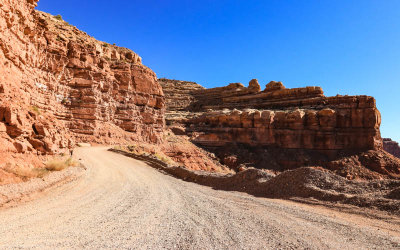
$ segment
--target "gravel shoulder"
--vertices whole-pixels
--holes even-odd
[[[183,181],[160,172],[142,162],[109,151],[105,148],[78,148],[75,153],[87,169],[80,178],[54,188],[45,195],[16,207],[0,209],[0,248],[87,248],[196,249],[276,249],[299,248],[322,249],[359,249],[363,248],[396,249],[400,248],[400,225],[398,217],[390,216],[380,220],[370,217],[342,212],[319,206],[315,206],[284,200],[255,197],[242,192],[224,191]]]
[[[60,171],[51,172],[42,178],[33,178],[28,181],[16,184],[0,185],[0,208],[8,208],[19,205],[23,202],[26,202],[47,194],[49,192],[54,188],[58,187],[65,184],[76,180],[84,174],[84,167],[71,167]]]

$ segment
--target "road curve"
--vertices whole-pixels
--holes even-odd
[[[62,248],[66,249],[83,248],[99,249],[110,248],[156,249],[274,249],[300,248],[321,249],[369,249],[373,248],[388,249],[400,247],[400,231],[398,225],[354,215],[350,215],[287,201],[258,198],[243,193],[221,191],[180,180],[161,173],[139,161],[108,151],[104,148],[81,148],[76,151],[77,157],[81,158],[88,169],[80,179],[57,188],[37,199],[23,204],[17,207],[0,210],[0,249],[33,248],[47,249]]]

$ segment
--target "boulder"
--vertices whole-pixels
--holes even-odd
[[[266,87],[264,91],[265,92],[271,92],[279,90],[281,90],[285,89],[285,87],[282,82],[274,81],[270,81],[266,86]]]
[[[249,83],[248,89],[252,91],[250,92],[252,92],[256,93],[261,91],[261,88],[259,84],[257,79],[252,79]]]

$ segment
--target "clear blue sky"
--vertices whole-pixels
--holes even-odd
[[[400,7],[400,0],[243,0],[239,1],[231,0],[126,0],[122,1],[98,0],[40,0],[38,9],[54,14],[61,14],[65,20],[98,39],[134,50],[143,58],[143,63],[155,71],[159,77],[195,81],[206,87],[222,86],[232,82],[241,82],[247,84],[250,79],[257,78],[263,86],[272,79],[281,81],[289,88],[305,86],[322,86],[326,95],[347,94],[351,95],[360,94],[375,96],[383,118],[382,135],[400,141]]]

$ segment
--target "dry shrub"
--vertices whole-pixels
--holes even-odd
[[[32,178],[41,178],[48,173],[48,170],[43,168],[31,168],[24,166],[18,165],[13,165],[9,163],[7,163],[3,170],[16,176],[20,178],[24,181],[25,181]]]
[[[37,115],[41,115],[41,113],[40,109],[36,106],[31,106],[31,110]]]
[[[48,161],[45,165],[45,169],[49,171],[60,171],[66,168],[74,166],[77,166],[77,164],[72,158],[68,158],[67,160],[58,159],[54,159],[50,161]]]
[[[167,164],[173,165],[177,165],[176,164],[171,158],[167,156],[163,153],[162,152],[158,152],[153,155],[159,160]]]
[[[61,15],[59,14],[53,17],[58,20],[63,21],[63,19]]]
[[[60,171],[66,168],[80,165],[71,158],[65,159],[54,159],[45,163],[45,167],[39,168],[34,168],[30,166],[23,166],[18,164],[14,164],[8,163],[2,168],[2,170],[15,176],[19,178],[23,181],[27,181],[33,178],[42,178],[46,175],[52,171]]]
[[[177,165],[175,161],[174,161],[169,157],[155,147],[151,145],[130,145],[128,146],[115,146],[114,149],[123,151],[131,153],[138,155],[152,155],[158,159],[159,160],[167,164],[172,165]]]

